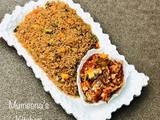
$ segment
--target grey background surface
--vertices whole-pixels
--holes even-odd
[[[136,98],[131,102],[130,106],[124,106],[120,109],[113,113],[112,120],[149,120],[153,119],[156,120],[160,120],[160,1],[158,0],[91,0],[73,0],[76,2],[80,3],[82,7],[85,11],[90,12],[95,21],[100,22],[101,25],[105,33],[108,33],[113,44],[115,44],[120,53],[126,56],[126,58],[130,64],[134,64],[138,71],[146,73],[150,78],[148,87],[144,88],[140,97]],[[3,39],[0,39],[0,120],[15,120],[16,116],[18,117],[22,116],[26,118],[41,118],[44,120],[72,120],[76,119],[71,115],[67,115],[60,105],[55,104],[54,100],[50,96],[49,94],[44,92],[41,82],[35,78],[33,73],[31,69],[27,67],[24,59],[18,56],[15,49],[11,47],[9,47]],[[15,100],[19,103],[43,103],[43,101],[49,104],[49,110],[43,110],[38,109],[31,110],[21,109],[19,110],[9,109],[8,101],[15,101]],[[2,19],[5,13],[10,13],[14,9],[16,5],[24,5],[28,0],[17,0],[17,3],[13,0],[0,0],[0,19]]]

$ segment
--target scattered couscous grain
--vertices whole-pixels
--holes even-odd
[[[45,71],[49,78],[51,80],[64,92],[69,95],[78,96],[78,92],[76,82],[76,74],[77,66],[82,58],[86,53],[90,49],[94,48],[99,47],[97,38],[92,34],[90,26],[87,24],[77,15],[75,10],[70,8],[68,5],[62,2],[53,2],[45,4],[45,7],[38,7],[28,14],[26,16],[23,22],[15,29],[15,33],[17,38],[21,44],[25,47],[39,66]]]

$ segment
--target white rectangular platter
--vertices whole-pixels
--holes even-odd
[[[17,6],[16,7],[12,14],[6,14],[2,21],[0,25],[0,37],[3,37],[6,42],[7,42],[9,46],[14,46],[17,51],[18,55],[23,56],[26,61],[27,66],[32,68],[33,72],[34,72],[35,76],[41,80],[45,91],[50,93],[52,97],[55,101],[56,103],[61,105],[65,111],[69,114],[73,114],[74,117],[78,120],[101,120],[110,119],[111,117],[111,113],[115,111],[121,107],[123,105],[129,105],[132,100],[133,100],[134,96],[139,96],[141,93],[142,87],[146,86],[148,83],[149,78],[145,75],[136,71],[134,66],[128,64],[126,69],[128,70],[129,74],[129,75],[126,81],[126,84],[120,95],[107,104],[107,103],[102,105],[94,106],[88,106],[84,105],[80,99],[71,97],[66,95],[62,92],[50,81],[45,73],[35,62],[25,48],[23,48],[21,44],[18,41],[13,32],[16,26],[24,19],[25,15],[31,11],[38,6],[42,6],[48,1],[46,0],[40,0],[36,2],[31,1],[26,4],[23,7]],[[106,49],[107,45],[107,49],[111,55],[115,56],[119,56],[125,60],[124,56],[120,55],[116,49],[117,48],[113,45],[111,43],[108,35],[103,33],[99,23],[94,22],[93,18],[91,17],[89,13],[84,12],[80,5],[76,3],[75,3],[71,0],[62,0],[65,2],[72,8],[76,10],[77,14],[87,23],[92,26],[91,27],[92,31],[97,37],[99,39],[100,47]]]

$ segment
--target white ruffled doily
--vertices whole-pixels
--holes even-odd
[[[111,113],[115,111],[123,105],[129,105],[131,101],[132,101],[134,96],[139,96],[141,93],[142,87],[146,86],[148,83],[149,78],[142,73],[138,73],[135,69],[133,65],[127,65],[127,70],[128,68],[129,75],[126,81],[126,85],[125,86],[121,92],[116,98],[116,99],[111,100],[108,104],[104,104],[96,106],[88,106],[84,105],[81,99],[72,98],[72,97],[66,95],[62,92],[49,80],[47,76],[42,70],[34,61],[30,55],[22,46],[17,40],[15,36],[13,31],[18,24],[22,21],[26,14],[33,10],[36,6],[42,6],[48,1],[46,0],[38,0],[40,1],[36,2],[31,1],[24,6],[25,7],[16,6],[15,10],[10,14],[6,14],[2,21],[0,25],[0,37],[3,37],[6,42],[7,42],[9,46],[13,46],[16,48],[18,55],[23,56],[26,61],[27,65],[27,66],[31,67],[33,71],[35,74],[36,78],[38,78],[41,80],[43,85],[46,92],[49,92],[57,104],[60,104],[65,110],[68,114],[72,114],[79,120],[101,120],[110,119],[111,117]],[[84,12],[80,5],[75,3],[71,0],[62,0],[67,3],[68,3],[70,7],[76,10],[78,15],[87,23],[91,25],[92,29],[92,31],[98,38],[100,43],[100,47],[106,49],[110,52],[110,54],[114,56],[118,56],[125,60],[124,56],[120,55],[116,49],[117,48],[113,45],[111,43],[108,35],[103,33],[99,23],[94,22],[92,17],[91,17],[89,13]]]

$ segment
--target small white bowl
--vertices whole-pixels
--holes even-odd
[[[80,86],[81,83],[80,72],[85,62],[93,55],[98,53],[101,54],[101,53],[109,55],[109,59],[112,60],[120,61],[122,63],[124,76],[124,81],[123,85],[120,89],[119,91],[112,95],[109,101],[108,102],[108,103],[113,99],[120,94],[122,90],[125,86],[126,81],[128,76],[128,72],[126,68],[127,64],[124,59],[123,57],[114,55],[110,55],[112,54],[108,52],[110,51],[106,52],[108,51],[104,49],[92,49],[87,52],[87,53],[82,59],[79,66],[78,65],[77,74],[77,80],[78,90],[80,97],[82,101],[85,105],[94,105],[107,104],[107,102],[101,100],[96,103],[89,103],[85,101],[85,96],[81,88],[81,84]]]

